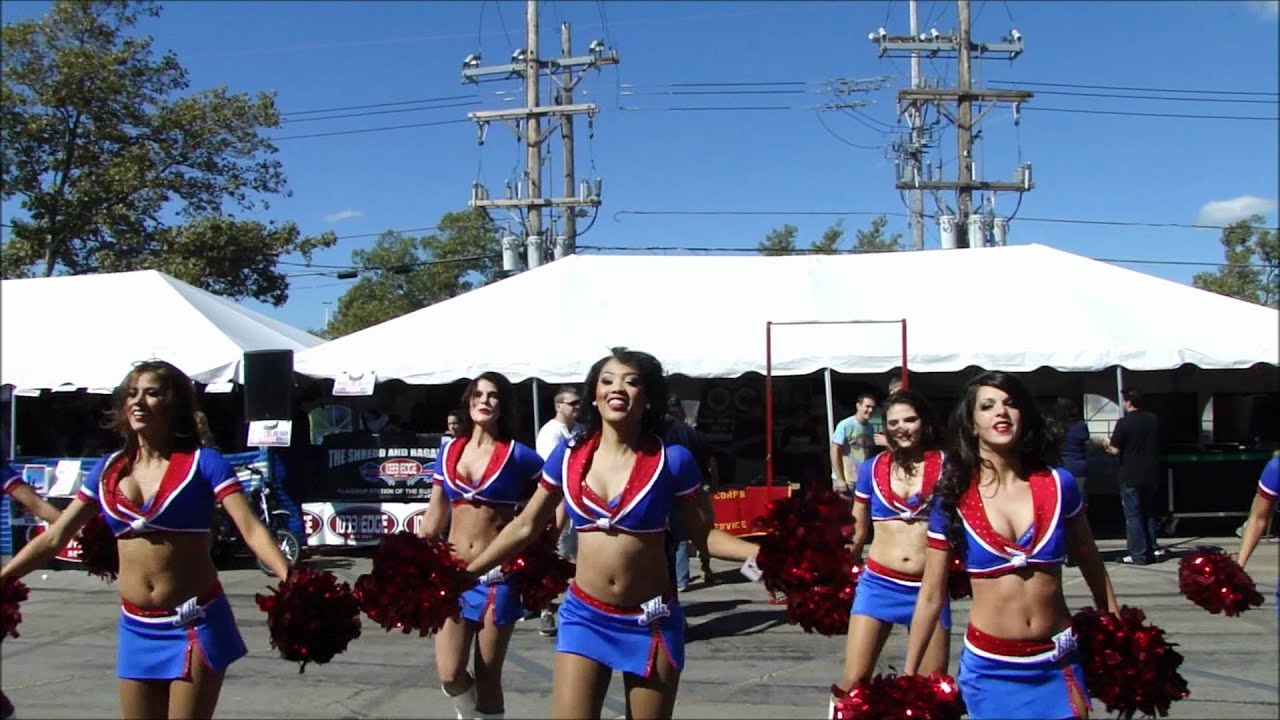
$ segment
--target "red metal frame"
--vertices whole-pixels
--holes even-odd
[[[907,364],[907,320],[903,318],[892,320],[803,321],[792,321],[780,322],[766,321],[766,355],[765,396],[766,452],[765,464],[766,487],[772,488],[774,480],[774,461],[773,426],[774,422],[772,380],[772,326],[801,325],[873,324],[901,324],[901,378],[904,390],[909,388],[909,374]]]

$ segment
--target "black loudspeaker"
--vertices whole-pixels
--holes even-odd
[[[245,352],[243,358],[243,388],[246,421],[265,420],[288,420],[292,418],[293,350],[258,350]]]

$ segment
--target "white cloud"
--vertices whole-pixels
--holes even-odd
[[[329,214],[324,216],[324,221],[328,223],[335,223],[349,219],[363,217],[363,212],[358,210],[350,209],[344,209],[337,212]]]
[[[1273,200],[1251,195],[1243,195],[1231,199],[1211,201],[1202,206],[1197,217],[1197,224],[1212,225],[1227,225],[1255,214],[1266,215],[1276,210],[1278,204]]]
[[[1248,7],[1257,14],[1267,18],[1274,19],[1280,17],[1280,0],[1247,0]]]

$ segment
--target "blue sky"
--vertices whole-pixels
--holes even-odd
[[[712,216],[634,215],[625,211],[682,210],[850,211],[891,214],[890,230],[909,232],[885,145],[896,123],[893,94],[909,80],[909,61],[880,59],[866,35],[882,25],[893,34],[907,30],[907,2],[567,2],[542,2],[542,55],[559,55],[559,22],[572,23],[576,55],[598,37],[617,49],[622,62],[583,79],[578,99],[599,104],[592,141],[578,121],[578,175],[603,178],[603,208],[581,246],[753,247],[769,229],[787,222],[797,225],[805,244],[839,216]],[[1015,26],[1025,38],[1026,52],[1015,61],[976,62],[975,75],[984,84],[1028,82],[1182,90],[1243,91],[1273,95],[1154,93],[1040,86],[1015,127],[1008,109],[993,110],[977,153],[983,178],[1011,179],[1020,157],[1033,163],[1037,189],[1025,195],[1011,227],[1011,244],[1038,242],[1091,257],[1213,262],[1222,258],[1216,230],[1076,225],[1036,221],[1034,217],[1218,225],[1253,209],[1277,220],[1277,122],[1107,115],[1095,111],[1273,117],[1277,116],[1277,2],[974,2],[974,38],[995,41]],[[505,180],[518,176],[520,151],[512,131],[495,123],[481,148],[474,125],[465,122],[317,137],[297,136],[460,120],[471,110],[513,107],[521,96],[519,80],[466,86],[460,76],[462,58],[479,50],[486,65],[504,62],[524,41],[524,2],[172,2],[141,28],[185,63],[195,89],[223,85],[235,91],[273,90],[288,122],[274,132],[293,197],[275,200],[261,219],[293,220],[308,234],[334,229],[341,237],[432,226],[444,212],[464,208],[477,178],[499,197]],[[300,275],[284,308],[246,303],[302,329],[322,326],[326,309],[352,281]],[[823,80],[891,76],[888,88],[868,95],[860,116],[814,108],[830,101]],[[801,91],[738,96],[670,95],[675,83],[804,83],[751,88]],[[922,24],[948,33],[955,25],[955,2],[920,2]],[[317,264],[344,265],[374,238],[355,236],[316,256]],[[1201,266],[1133,265],[1146,272],[1186,283]],[[47,2],[4,2],[5,22],[43,14]],[[954,83],[954,61],[925,61],[925,77]],[[954,130],[944,125],[938,133],[948,176],[954,167]],[[462,99],[323,113],[309,111],[456,96]],[[1058,95],[1047,91],[1176,97],[1172,100]],[[786,109],[679,111],[672,107],[772,106]],[[544,184],[559,185],[558,140],[556,154]],[[870,217],[852,214],[844,219],[849,230],[865,226]],[[996,199],[1002,215],[1013,211],[1016,195]],[[937,226],[927,226],[926,247],[937,247]],[[1088,114],[1043,110],[1037,107],[1086,110]],[[333,115],[398,111],[340,119]]]

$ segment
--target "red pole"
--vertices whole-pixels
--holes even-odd
[[[771,329],[772,322],[766,321],[766,362],[765,395],[765,424],[766,440],[765,475],[767,488],[772,488],[774,477],[773,450],[773,419],[772,367]]]
[[[905,318],[901,320],[901,346],[902,350],[901,365],[901,376],[902,386],[904,390],[909,389],[909,376],[907,364],[908,353],[907,350],[907,321]]]

